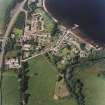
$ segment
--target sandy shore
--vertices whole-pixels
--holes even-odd
[[[46,7],[46,0],[43,0],[43,7],[46,13],[48,13],[49,17],[50,15],[52,19],[53,19],[57,24],[58,20],[54,18],[51,14],[51,12],[50,14]]]

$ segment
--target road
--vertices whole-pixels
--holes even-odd
[[[55,51],[57,51],[65,39],[68,35],[71,35],[70,30],[65,30],[65,31],[61,37],[60,36],[56,44],[55,48],[52,49]]]
[[[24,6],[27,1],[28,0],[24,0],[20,5],[19,7],[12,18],[9,23],[6,31],[4,37],[5,37],[2,42],[2,51],[0,53],[0,68],[2,68],[4,56],[6,43],[12,29],[14,24],[15,24],[17,18],[20,13],[23,9]]]
[[[45,4],[46,2],[46,0],[43,0],[43,8],[48,15],[53,19],[53,21],[57,23],[58,21],[59,20],[55,19],[47,9]]]
[[[63,34],[58,40],[56,44],[56,45],[55,49],[58,49],[66,37],[68,36],[69,32],[67,29]]]
[[[57,51],[65,39],[68,35],[71,36],[69,35],[73,36],[78,39],[82,42],[86,43],[87,44],[91,47],[96,48],[94,46],[89,43],[85,41],[73,32],[72,33],[72,29],[67,29],[69,30],[65,30],[65,31],[61,37],[60,36],[56,44],[55,48],[52,49],[55,51]],[[74,45],[75,44],[78,48],[80,48],[78,44],[76,43],[74,42],[76,41],[72,41]]]
[[[22,60],[22,62],[26,62],[27,61],[34,58],[44,54],[50,51],[50,48],[46,49],[45,51],[41,52],[38,54],[33,55],[33,56],[26,59]]]
[[[2,98],[3,98],[2,95],[3,94],[2,91],[2,77],[3,79],[2,74],[3,67],[5,52],[5,47],[10,34],[14,24],[15,24],[16,20],[18,16],[21,12],[24,6],[27,1],[28,0],[25,0],[21,2],[19,7],[11,19],[9,23],[6,31],[4,35],[4,37],[2,41],[2,51],[0,53],[0,73],[1,71],[0,76],[0,81],[1,79],[0,88],[0,101],[1,99],[0,105],[3,105]]]

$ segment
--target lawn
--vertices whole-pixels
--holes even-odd
[[[16,38],[19,39],[17,38],[21,38],[20,37],[23,33],[23,31],[25,23],[25,15],[22,11],[17,18],[16,21],[16,22],[13,28],[12,33],[14,33]]]
[[[16,50],[12,50],[7,52],[5,57],[8,58],[18,57],[17,56],[17,54],[18,50],[14,49]]]
[[[14,33],[16,38],[21,38],[19,37],[23,34],[23,30],[18,28],[14,28],[13,30],[13,34]]]
[[[0,30],[3,30],[5,22],[6,16],[7,11],[8,9],[11,5],[14,0],[0,0]]]
[[[29,87],[28,91],[30,95],[28,103],[28,105],[76,105],[76,101],[72,98],[71,97],[55,101],[53,98],[55,85],[56,83],[57,71],[55,67],[50,63],[48,61],[45,56],[40,56],[35,59],[30,60],[29,63],[29,70],[30,70],[28,74],[30,76],[29,83]]]
[[[0,71],[0,93],[1,93],[1,71]],[[1,103],[1,98],[0,98],[0,103]],[[1,97],[1,94],[0,94],[0,97]],[[0,69],[1,70],[1,69]]]
[[[48,15],[43,9],[39,8],[34,11],[37,13],[43,14],[42,15],[43,19],[45,24],[44,23],[45,31],[46,32],[47,32],[51,33],[53,30],[55,26],[55,22],[51,19],[52,18],[48,16]]]
[[[85,92],[83,92],[86,98],[85,97],[86,105],[105,105],[105,79],[97,76],[97,73],[98,75],[99,71],[101,71],[105,70],[105,60],[103,60],[93,65],[89,65],[91,66],[87,65],[81,66],[81,65],[76,68],[75,71],[75,77],[78,78],[79,78],[83,81],[84,85],[84,89],[83,91]]]
[[[17,75],[13,72],[6,72],[4,73],[3,73],[2,88],[2,92],[3,96],[2,97],[2,101],[3,105],[19,105],[19,84],[17,80]]]

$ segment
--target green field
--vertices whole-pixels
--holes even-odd
[[[83,94],[84,94],[86,98],[85,97],[86,105],[105,105],[105,79],[97,76],[97,73],[98,75],[99,71],[101,71],[105,70],[105,60],[103,60],[99,62],[90,66],[88,65],[81,66],[81,65],[76,68],[75,71],[75,76],[76,78],[80,78],[83,82],[84,83],[84,87]]]
[[[2,95],[3,93],[2,98],[2,105],[19,105],[19,83],[18,83],[16,74],[13,72],[7,72],[3,73],[2,88]]]
[[[53,98],[54,92],[55,84],[57,77],[56,79],[57,72],[56,68],[50,63],[48,61],[45,57],[46,56],[41,56],[39,57],[38,57],[35,59],[30,60],[29,63],[29,70],[30,70],[28,74],[30,76],[29,83],[29,91],[28,91],[30,95],[28,103],[28,105],[76,105],[76,101],[73,98],[69,97],[71,98],[67,98],[55,101]]]
[[[6,14],[6,13],[8,9],[11,5],[14,0],[0,0],[0,31],[3,30],[5,22]]]
[[[0,73],[0,94],[1,92],[1,71]],[[1,102],[1,98],[0,99],[0,104]],[[1,93],[0,96],[1,97]],[[1,69],[0,68],[0,70],[1,70]]]

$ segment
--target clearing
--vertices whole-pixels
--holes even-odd
[[[105,78],[103,77],[101,77],[97,76],[100,71],[105,71],[105,58],[104,60],[100,60],[100,61],[94,64],[88,65],[83,64],[78,66],[79,67],[76,67],[74,76],[76,77],[74,78],[80,78],[84,84],[84,88],[83,93],[84,94],[86,98],[85,97],[86,105],[105,105]]]
[[[19,105],[19,84],[16,73],[15,73],[11,71],[7,72],[5,72],[3,73],[2,86],[2,104],[5,105]]]

